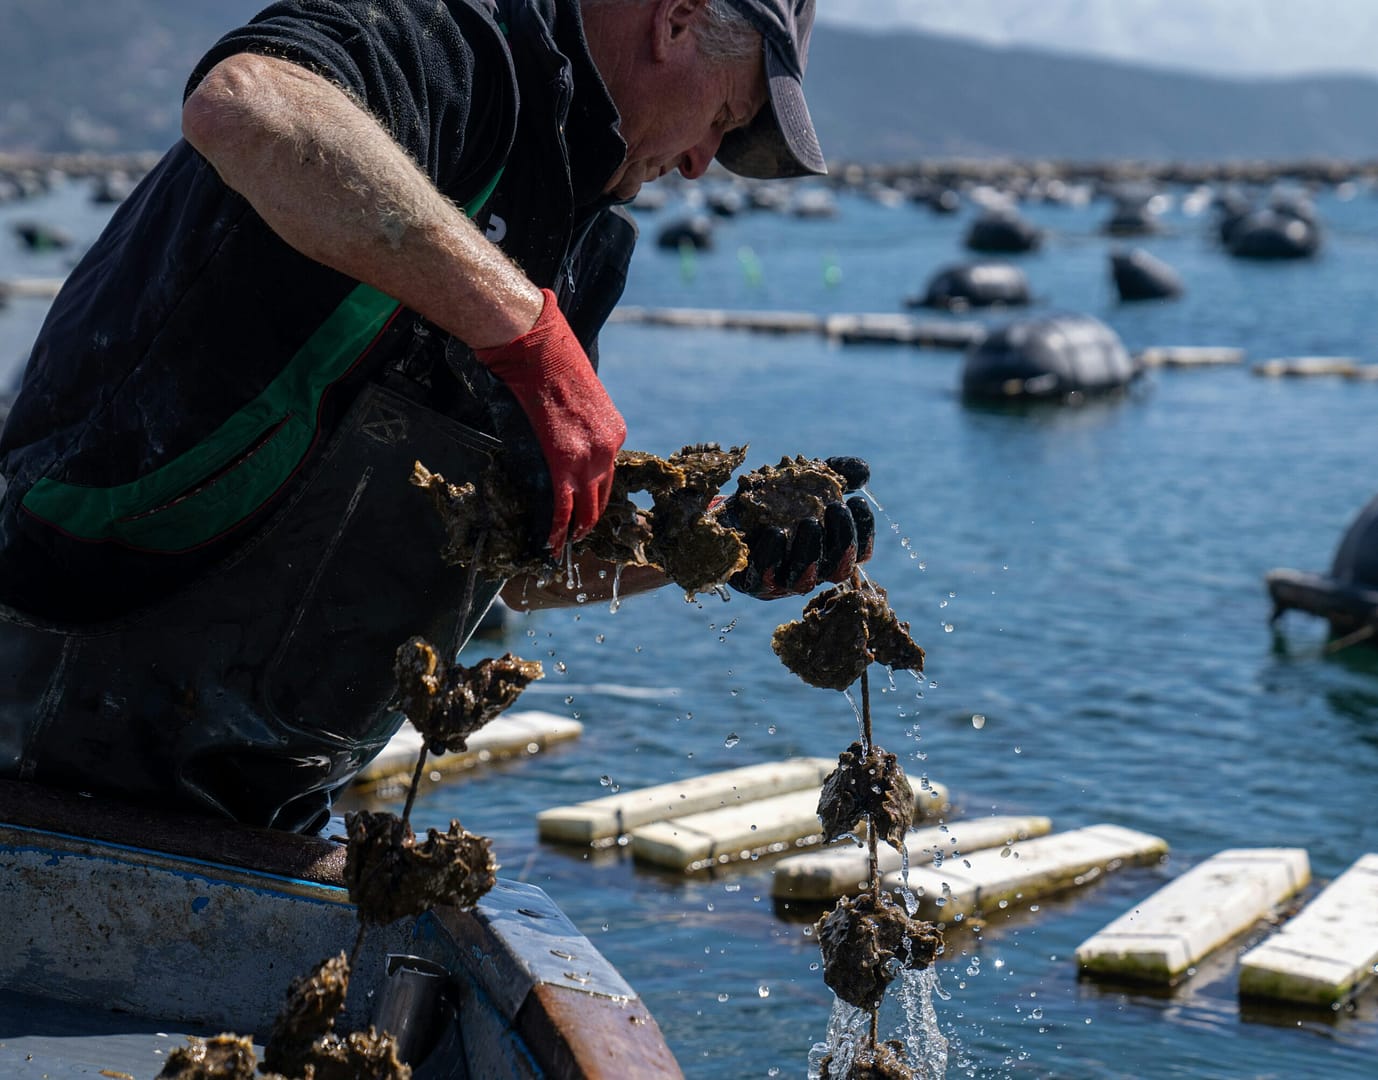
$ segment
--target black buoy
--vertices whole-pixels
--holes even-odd
[[[1140,301],[1173,298],[1181,295],[1183,288],[1181,280],[1172,267],[1143,250],[1137,248],[1127,252],[1113,252],[1110,257],[1113,279],[1121,301]]]
[[[966,235],[965,244],[968,249],[979,252],[1013,254],[1035,251],[1041,244],[1043,232],[1010,210],[992,210],[985,213],[972,222]]]
[[[1115,208],[1111,216],[1104,224],[1102,230],[1105,234],[1115,236],[1130,236],[1153,235],[1160,231],[1158,219],[1147,200],[1126,200],[1122,199],[1117,201]]]
[[[1271,210],[1265,210],[1250,214],[1240,221],[1230,230],[1226,239],[1227,250],[1233,257],[1254,259],[1298,259],[1313,257],[1320,248],[1321,238],[1318,226],[1301,218]]]
[[[20,221],[13,225],[14,232],[31,251],[42,251],[66,249],[72,245],[73,239],[67,232],[57,227],[34,221]]]
[[[1066,401],[1125,388],[1141,372],[1114,330],[1094,317],[1080,314],[1064,314],[1012,322],[966,352],[961,391],[966,398],[1001,401],[1032,400]]]
[[[713,245],[713,220],[705,215],[696,215],[691,217],[678,219],[667,224],[658,235],[656,241],[658,248],[675,251],[688,247],[698,251],[709,250]]]
[[[929,280],[925,294],[908,300],[909,306],[934,308],[942,310],[960,311],[975,307],[1006,306],[1022,306],[1031,303],[1029,284],[1023,270],[1013,264],[989,261],[979,261],[944,267]]]

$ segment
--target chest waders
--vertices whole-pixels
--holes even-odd
[[[391,708],[394,650],[412,635],[421,634],[454,655],[489,608],[502,583],[477,578],[468,610],[462,610],[469,579],[467,568],[445,566],[439,555],[444,532],[427,496],[408,482],[414,461],[454,478],[480,476],[502,443],[373,383],[358,398],[291,498],[244,548],[188,589],[157,605],[109,624],[75,627],[44,623],[0,607],[0,649],[7,658],[0,679],[0,775],[154,804],[228,815],[248,823],[311,832],[327,822],[332,795],[386,744],[402,719]]]

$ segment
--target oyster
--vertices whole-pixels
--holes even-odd
[[[344,878],[362,923],[386,924],[407,916],[419,915],[437,904],[471,907],[494,886],[498,867],[492,855],[490,839],[464,831],[458,822],[453,820],[447,833],[428,828],[426,840],[420,844],[408,824],[393,814],[358,811],[346,815],[345,823],[348,839]]]
[[[861,743],[855,742],[839,755],[839,766],[825,779],[818,806],[818,814],[823,826],[825,842],[830,842],[854,830],[859,821],[868,817],[879,836],[897,850],[902,851],[906,834],[914,819],[915,809],[914,793],[895,754],[873,745],[869,754],[864,753]]]
[[[887,894],[864,893],[854,899],[845,897],[817,925],[816,930],[823,959],[824,980],[839,998],[857,1008],[869,1010],[879,1008],[889,984],[902,968],[921,970],[932,965],[942,947],[942,935],[933,924],[913,918]]]
[[[499,659],[485,659],[469,668],[457,663],[447,665],[426,639],[416,636],[398,648],[393,669],[398,684],[397,705],[423,736],[429,750],[435,753],[464,751],[468,737],[511,706],[531,682],[544,677],[541,663],[519,659],[509,652]]]
[[[899,621],[890,607],[885,589],[869,584],[859,589],[845,584],[816,594],[805,606],[802,619],[776,627],[771,647],[790,670],[812,686],[843,691],[859,678],[870,662],[875,661],[897,669],[923,671],[924,651],[908,635],[908,624]]]
[[[171,1049],[163,1068],[158,1075],[158,1080],[259,1080],[255,1072],[256,1058],[251,1038],[231,1034],[223,1034],[210,1038],[188,1037],[188,1045]]]
[[[333,1032],[335,1020],[344,1008],[349,984],[350,968],[346,955],[342,952],[319,963],[308,976],[295,977],[289,985],[286,1002],[276,1018],[264,1048],[264,1066],[287,1075],[301,1075],[311,1058],[311,1047],[318,1039]]]

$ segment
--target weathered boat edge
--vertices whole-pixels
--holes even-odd
[[[116,1006],[135,1016],[162,1017],[175,999],[188,1000],[185,1030],[233,1028],[221,1020],[249,1021],[261,1035],[282,1001],[287,983],[317,961],[352,946],[358,922],[342,883],[343,847],[333,841],[192,818],[179,818],[16,782],[0,783],[0,893],[7,916],[0,924],[0,987],[48,1000]],[[539,887],[502,879],[474,911],[437,908],[421,917],[367,930],[356,970],[378,979],[388,954],[409,953],[438,962],[450,972],[459,1004],[468,1075],[568,1078],[682,1077],[657,1024],[630,986]],[[156,825],[157,846],[140,830]],[[346,1021],[357,1025],[368,1018],[347,1014]]]

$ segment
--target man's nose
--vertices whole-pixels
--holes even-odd
[[[680,173],[687,179],[698,179],[706,173],[720,147],[722,136],[721,132],[714,131],[698,144],[686,152],[679,166]]]

